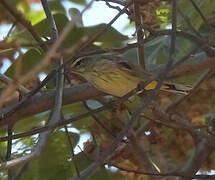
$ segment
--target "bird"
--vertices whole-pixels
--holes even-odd
[[[144,90],[152,90],[156,88],[158,84],[157,78],[157,74],[145,71],[146,70],[141,69],[138,65],[130,64],[122,59],[117,57],[109,56],[88,56],[76,59],[71,65],[71,72],[79,76],[80,76],[90,83],[97,89],[105,93],[118,97],[122,97],[137,87],[141,82],[144,83],[149,82],[144,88]],[[165,91],[169,92],[182,94],[186,95],[192,88],[191,86],[164,81],[160,89],[161,91]]]

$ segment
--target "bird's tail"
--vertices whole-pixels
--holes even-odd
[[[192,90],[192,87],[188,85],[184,85],[175,83],[168,82],[164,82],[160,89],[161,89],[161,91],[169,92],[174,93],[186,95]]]

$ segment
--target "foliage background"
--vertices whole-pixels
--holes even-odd
[[[149,108],[145,112],[148,118],[143,117],[138,118],[132,132],[127,136],[131,142],[116,150],[110,161],[105,162],[106,166],[99,169],[90,179],[152,179],[157,177],[151,176],[145,176],[143,172],[154,173],[161,173],[155,169],[154,163],[163,172],[171,172],[179,168],[179,174],[191,176],[198,172],[213,172],[214,166],[213,140],[214,122],[214,74],[207,69],[213,65],[205,66],[196,71],[195,64],[191,62],[192,68],[189,73],[185,72],[171,80],[179,83],[193,85],[196,91],[186,98],[180,95],[160,94],[158,105],[165,110],[170,106],[174,107],[171,112],[164,113],[174,113],[185,121],[178,122],[170,116],[168,120]],[[111,144],[114,138],[101,125],[108,129],[115,135],[124,127],[129,116],[127,111],[134,113],[140,104],[138,97],[132,97],[123,107],[98,113],[94,116],[88,116],[73,123],[67,124],[67,130],[61,127],[54,130],[48,138],[39,156],[27,162],[23,162],[10,169],[2,167],[0,179],[67,179],[73,177],[96,161],[96,154],[98,146],[100,152],[104,152]],[[176,40],[175,62],[179,62],[190,52],[195,51],[185,59],[189,62],[189,58],[198,57],[199,53],[205,54],[203,60],[210,58],[210,63],[213,59],[214,35],[214,15],[215,4],[214,0],[194,1],[205,17],[206,21],[201,16],[194,6],[191,1],[181,0],[176,3],[179,9],[177,17],[177,29],[192,36],[187,36],[179,33]],[[3,38],[0,45],[0,61],[3,69],[5,61],[12,63],[4,75],[18,82],[20,76],[25,76],[41,62],[46,54],[32,37],[31,33],[12,16],[8,14],[8,9],[0,3],[0,17],[1,29],[7,25],[11,27],[8,31],[8,35]],[[140,14],[145,32],[144,39],[148,40],[144,45],[145,63],[146,69],[150,70],[168,62],[171,38],[169,29],[171,28],[172,16],[171,1],[140,2]],[[128,43],[132,44],[134,40],[134,32],[135,26],[131,15],[129,20],[126,15],[115,22],[123,25],[125,33],[116,30],[117,25],[107,29],[94,43],[88,45],[86,52],[103,51],[119,55],[131,63],[138,64],[138,48],[129,48]],[[10,6],[19,11],[25,19],[31,22],[33,29],[39,37],[51,47],[51,33],[48,26],[43,9],[35,8],[40,2],[39,0],[9,0]],[[85,20],[84,25],[76,24],[58,50],[67,60],[71,55],[68,50],[81,42],[83,37],[92,37],[105,28],[107,23],[111,20],[118,11],[114,10],[103,23],[94,25]],[[1,148],[0,155],[2,163],[10,160],[29,155],[37,145],[39,138],[38,134],[20,138],[12,141],[9,136],[8,141],[0,143]],[[27,132],[43,126],[50,116],[50,107],[41,112],[19,118],[19,113],[16,119],[22,119],[11,126],[6,123],[7,129],[3,122],[1,132],[2,137],[9,135]],[[73,20],[67,6],[71,1],[74,8],[77,4],[82,10],[86,5],[85,0],[51,0],[49,4],[55,20],[59,33],[61,33],[68,22]],[[65,121],[99,107],[103,105],[92,97],[73,103],[67,103],[62,109]],[[39,77],[49,74],[56,66],[53,62],[43,68],[29,81],[22,85],[31,91],[41,84]],[[16,104],[22,96],[17,96],[18,92],[13,90],[9,95],[11,99],[3,103],[2,110]],[[89,141],[85,140],[85,147],[74,156],[73,149],[79,149],[77,145],[82,135],[90,134],[93,138]],[[56,87],[53,80],[40,90],[40,93],[48,93]],[[85,12],[83,19],[91,13],[97,14],[91,18],[91,22],[96,23],[96,17],[104,18],[102,13],[98,14],[89,10]],[[104,104],[117,99],[113,97],[102,98]],[[200,165],[197,169],[192,163],[193,159],[199,160]],[[2,92],[9,86],[2,80],[1,84]],[[81,82],[74,76],[71,83],[77,85]],[[174,179],[166,175],[162,175],[164,179]],[[97,1],[93,4],[102,3],[106,3]],[[175,103],[182,99],[179,105]],[[132,8],[127,10],[132,13]],[[100,124],[96,122],[99,118]],[[206,156],[204,160],[200,158]],[[119,3],[124,1],[115,1]],[[138,153],[140,151],[145,153]]]

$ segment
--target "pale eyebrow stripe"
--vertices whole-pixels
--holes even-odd
[[[75,60],[71,65],[72,67],[78,62],[82,60],[84,58],[79,58]]]

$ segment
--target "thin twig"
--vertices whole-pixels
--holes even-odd
[[[101,106],[103,107],[93,110],[92,110],[89,112],[81,115],[77,117],[72,118],[68,120],[66,120],[62,122],[58,122],[52,125],[47,125],[43,127],[35,129],[32,130],[27,132],[14,135],[12,135],[11,139],[15,139],[32,135],[41,132],[53,129],[60,126],[65,125],[71,122],[80,120],[81,119],[87,117],[91,115],[105,110],[108,109],[112,108],[112,106],[111,105],[107,105],[105,106]],[[137,92],[137,88],[133,90],[126,95],[119,99],[114,103],[121,103],[127,100],[130,96],[135,95],[133,94]],[[86,94],[84,88],[80,87],[82,86],[80,85],[76,92],[73,93],[76,94],[77,94],[77,91],[78,91],[80,95],[80,92],[83,91],[85,95]],[[8,140],[8,137],[0,137],[0,142]],[[75,99],[75,96],[73,96],[67,95],[65,92],[64,96],[68,101],[68,97],[74,97]],[[49,95],[48,97],[52,99],[55,95],[55,93],[51,96]],[[81,98],[76,100],[79,101],[84,100],[84,97],[82,100]],[[95,97],[98,97],[98,94],[95,94]],[[47,104],[48,101],[44,100],[44,101]],[[35,100],[32,101],[35,103]],[[38,101],[41,102],[41,100]],[[37,104],[36,107],[38,107]],[[89,88],[88,91],[89,93]],[[44,104],[43,102],[42,104]]]
[[[58,32],[57,27],[55,21],[53,17],[47,1],[45,0],[41,0],[42,5],[47,18],[47,22],[48,24],[49,30],[51,33],[51,41],[54,42],[55,42],[58,37]]]
[[[37,143],[36,147],[32,153],[27,155],[23,157],[18,158],[13,160],[8,161],[0,164],[0,170],[4,170],[9,169],[22,163],[29,162],[29,160],[31,160],[39,156],[43,147],[44,147],[46,141],[48,136],[55,125],[57,128],[57,124],[61,124],[64,125],[68,123],[68,121],[67,120],[59,122],[53,121],[58,119],[56,118],[52,119],[53,116],[51,115],[50,119],[52,120],[48,121],[47,125],[50,126],[45,132],[41,133],[40,133],[38,142]],[[126,133],[133,123],[136,118],[142,110],[143,109],[139,109],[136,114],[134,112],[134,114],[127,125],[125,130],[123,131],[122,132],[118,138],[115,139],[117,140],[115,143],[119,141],[120,140],[121,142],[124,136],[122,133]],[[135,92],[133,90],[119,100],[119,102],[126,100]],[[93,111],[97,112],[101,111],[107,108],[107,106],[99,108]],[[88,117],[88,114],[84,114],[79,116],[79,119],[75,119],[78,120],[80,120],[80,118],[85,117],[87,115]],[[110,152],[109,153],[113,151],[116,146],[110,148]],[[89,113],[91,116],[91,112]],[[56,111],[52,112],[55,113]],[[135,90],[136,92],[137,90],[137,89]],[[106,155],[103,156],[106,157]]]
[[[152,92],[154,93],[149,93],[147,97],[145,98],[143,103],[135,112],[127,122],[125,125],[125,127],[123,129],[117,136],[113,141],[112,145],[103,153],[100,156],[99,160],[98,160],[93,163],[87,168],[81,172],[81,177],[76,177],[70,179],[74,180],[83,180],[90,177],[90,176],[94,174],[99,166],[110,159],[111,158],[113,153],[122,141],[123,139],[127,134],[130,128],[134,125],[135,121],[140,114],[146,106],[148,106],[151,102],[156,96],[156,93]]]
[[[10,84],[14,81],[12,79],[7,76],[3,74],[0,74],[0,81],[1,81],[7,84]],[[23,86],[21,85],[20,84],[17,88],[18,91],[23,94],[26,94],[30,92],[30,90],[29,90]]]
[[[177,61],[177,62],[172,65],[172,69],[178,68],[176,67],[183,63],[187,60],[190,59],[188,58],[197,53],[200,48],[201,47],[198,47],[194,49],[188,53],[183,57]]]
[[[34,30],[30,22],[25,19],[22,15],[21,13],[20,13],[16,10],[5,0],[1,0],[0,2],[10,13],[13,17],[27,29],[31,34],[34,39],[39,43],[41,48],[45,51],[46,50],[46,46],[42,44],[42,40],[41,39]]]
[[[167,111],[170,112],[177,108],[180,104],[189,98],[190,98],[194,95],[195,95],[196,92],[202,83],[204,82],[215,73],[214,72],[213,70],[207,70],[207,72],[205,72],[205,74],[201,77],[200,77],[193,87],[191,91],[186,95],[176,101],[167,107]]]
[[[129,2],[122,0],[101,0],[107,2],[107,1],[110,2],[114,3],[124,6]]]
[[[54,107],[49,118],[49,120],[47,123],[47,125],[52,125],[58,122],[61,117],[60,116],[62,104],[63,85],[63,76],[59,71],[57,78],[56,97],[55,95]],[[39,139],[33,152],[30,154],[26,156],[19,158],[18,158],[15,160],[7,161],[7,164],[10,164],[11,161],[12,166],[14,166],[18,164],[27,162],[39,156],[46,142],[48,137],[51,132],[51,130],[49,130],[39,134]],[[43,5],[48,7],[48,4],[46,0],[43,0]],[[50,12],[48,8],[46,8],[46,14]],[[6,165],[1,165],[1,167],[5,168]],[[62,70],[63,72],[63,69]]]
[[[195,35],[196,33],[196,37],[197,36],[200,38],[203,36],[196,30],[195,29],[191,23],[188,17],[183,13],[179,7],[177,7],[177,9],[179,13],[185,21],[190,29]]]
[[[57,73],[56,82],[56,94],[54,102],[54,106],[50,116],[49,119],[50,119],[48,123],[53,124],[54,124],[61,119],[61,115],[62,99],[63,93],[64,75],[64,68],[60,68],[62,69]],[[41,0],[43,7],[46,14],[49,27],[49,28],[51,32],[52,41],[56,41],[58,37],[58,32],[55,21],[51,13],[51,11],[48,5],[48,4],[47,0]],[[63,66],[63,60],[64,59],[60,58],[58,66]]]
[[[203,21],[208,27],[214,31],[215,30],[214,27],[209,24],[207,20],[203,14],[200,9],[193,0],[189,1],[191,2],[193,6],[199,14],[201,17]]]
[[[4,41],[8,41],[7,40],[12,32],[12,31],[16,25],[17,22],[14,22],[8,32],[5,38],[4,37]]]
[[[38,65],[37,65],[25,75],[21,76],[18,81],[19,84],[23,84],[27,82],[27,81],[33,77],[43,68],[49,65],[50,65],[51,59],[51,58],[55,56],[57,50],[65,39],[69,33],[71,29],[75,26],[75,23],[78,18],[78,16],[76,16],[73,21],[70,21],[63,30],[63,31],[57,41],[52,45],[51,49],[47,52],[45,56]],[[8,90],[7,89],[12,89],[9,85],[8,88],[2,93],[0,97],[0,105],[4,103],[5,99],[5,94],[8,94]],[[84,8],[84,10],[80,13],[82,14],[90,7],[93,2],[93,0]],[[62,66],[61,70],[63,68]],[[2,2],[1,0],[0,2]],[[15,90],[15,87],[14,88]]]
[[[121,8],[118,6],[113,6],[107,1],[109,0],[104,0],[106,4],[108,7],[116,10],[121,11]]]
[[[45,57],[40,64],[30,71],[27,75],[23,76],[19,79],[19,83],[21,84],[25,82],[32,76],[38,72],[43,67],[44,67],[49,64],[51,57],[53,57],[56,52],[56,51],[60,45],[66,37],[70,31],[70,30],[75,24],[76,19],[75,17],[73,22],[72,20],[64,29],[61,35],[57,41],[54,44],[51,49],[46,55]],[[82,46],[81,50],[84,50],[88,45],[92,43],[106,31],[117,19],[120,15],[124,13],[125,9],[131,4],[129,4],[120,11],[105,27],[92,38],[86,43]],[[2,93],[0,98],[0,104],[4,102],[4,101],[1,97],[4,97],[5,93],[7,93],[7,89],[6,91]],[[10,115],[15,111],[13,109],[13,112],[8,112],[8,113],[3,115],[1,119],[2,119],[9,116]],[[93,0],[85,7],[81,14],[86,11],[86,9],[90,7],[90,6],[93,2]],[[63,67],[64,66],[59,66],[61,67],[57,70],[60,71]],[[55,74],[57,72],[52,72],[52,74]],[[21,102],[19,103],[23,103],[26,99]],[[79,53],[80,51],[80,50],[76,52]],[[74,58],[74,55],[73,56]]]
[[[197,39],[199,38],[192,35],[182,31],[177,31],[177,35],[180,36],[187,38],[195,42],[200,45],[201,47],[203,43],[201,39]],[[46,83],[47,82],[55,75],[56,71],[54,73],[52,70],[51,74],[49,74],[45,80],[41,83],[40,87],[39,87],[26,98],[27,99],[37,92],[39,89],[43,87]],[[126,47],[124,48],[114,49],[111,51],[116,52],[124,52],[129,49],[131,48],[135,48],[137,45],[137,43],[133,43],[135,44],[130,44]],[[156,31],[156,36],[169,35],[171,32],[171,30],[165,30],[157,32]],[[88,55],[100,53],[104,53],[105,51],[102,50],[101,52],[99,51],[100,52],[96,51],[91,53],[86,54]],[[151,38],[147,40],[146,41],[146,42],[150,40]],[[87,55],[85,54],[87,53],[83,54],[83,56]],[[7,117],[5,114],[4,117]],[[215,51],[210,52],[212,53]],[[24,100],[23,98],[23,100],[22,103]],[[207,49],[208,51],[208,48]]]
[[[11,137],[13,133],[13,126],[14,125],[10,124],[9,123],[7,131],[8,133],[7,149],[6,157],[6,161],[9,161],[11,159],[12,147],[12,139]],[[13,174],[11,170],[9,168],[8,173],[8,180],[12,180],[13,176]]]
[[[74,153],[74,149],[72,141],[70,136],[69,133],[67,126],[65,124],[64,128],[67,136],[68,143],[69,143],[72,155],[72,160],[74,163],[75,169],[78,177],[80,177],[80,172],[79,171],[77,162],[76,157]]]
[[[58,72],[56,80],[56,92],[54,100],[54,106],[50,114],[48,122],[45,124],[49,125],[53,125],[57,123],[61,118],[62,97],[63,91],[63,86],[64,76],[60,73],[65,69],[61,69],[61,70],[62,71]],[[55,31],[51,33],[54,39],[58,37],[58,34],[54,20],[49,9],[48,3],[46,0],[42,0],[42,4],[43,6],[48,19],[48,23],[51,27],[50,28],[51,31]],[[39,134],[39,139],[35,149],[33,153],[31,154],[36,154],[36,156],[39,156],[46,142],[49,135],[49,134],[53,131],[49,130]]]
[[[29,163],[27,163],[29,162],[25,163],[21,169],[16,176],[15,176],[13,180],[19,180],[24,172],[28,169],[28,167]]]
[[[173,114],[173,113],[171,114],[168,112],[164,110],[159,107],[157,106],[159,105],[154,104],[154,106],[152,108],[158,117],[165,120],[167,122],[169,122],[173,123],[174,121],[174,124],[178,125],[178,129],[182,129],[190,133],[191,136],[192,134],[192,137],[197,138],[199,136],[200,136],[204,137],[204,133],[198,131],[198,129],[194,128],[194,126],[187,120],[177,114]]]
[[[210,47],[206,44],[209,42],[203,40],[198,37],[184,31],[183,31],[179,30],[181,31],[176,31],[176,35],[183,38],[187,39],[194,43],[199,47],[200,47],[207,52],[208,50],[210,54],[213,54],[215,50],[211,49],[207,49]],[[80,57],[85,56],[101,54],[106,53],[114,53],[112,52],[119,53],[124,53],[130,49],[135,48],[138,46],[138,43],[132,43],[130,44],[128,44],[124,47],[120,48],[116,48],[108,50],[96,50],[88,52],[84,52],[80,53]],[[153,31],[153,36],[151,36],[148,38],[144,39],[140,42],[139,43],[141,43],[145,44],[160,36],[171,35],[172,32],[173,31],[168,29],[166,30]],[[66,50],[68,49],[65,49],[61,51],[61,54],[64,55],[68,56],[72,54]]]
[[[129,6],[130,6],[131,2],[129,3],[120,11],[119,12],[112,20],[97,33],[90,39],[89,40],[89,41],[82,46],[81,51],[85,50],[86,48],[96,40],[104,33],[105,33],[105,31],[109,29],[114,22],[123,14],[124,14]]]
[[[8,138],[7,149],[6,159],[7,161],[11,158],[12,144],[12,137],[11,139],[13,132],[13,125],[9,124],[8,127],[8,132],[7,130],[8,134]]]
[[[31,115],[32,112],[38,113],[42,111],[47,110],[53,107],[53,100],[55,96],[55,91],[51,91],[53,92],[45,93],[42,95],[37,95],[30,98],[27,98],[26,101],[21,101],[22,103],[19,102],[9,107],[7,107],[1,110],[0,113],[1,118],[0,125],[3,125],[11,123],[21,119],[25,116]],[[89,84],[83,84],[81,85],[76,87],[70,88],[65,88],[64,91],[63,97],[64,101],[64,105],[72,102],[70,101],[73,100],[77,102],[77,101],[84,100],[94,97],[103,95],[104,93],[101,92],[97,90]],[[16,116],[18,112],[19,116]],[[22,99],[25,99],[26,95],[25,97]],[[33,104],[30,106],[28,105]],[[9,115],[9,116],[6,115],[10,114]]]
[[[173,0],[172,3],[172,30],[171,37],[170,48],[168,61],[167,63],[165,73],[164,71],[164,79],[166,75],[170,69],[173,63],[175,55],[176,43],[177,27],[177,5],[176,0]]]
[[[113,137],[116,137],[115,133],[114,135],[113,132],[104,125],[96,116],[96,114],[95,116],[93,112],[91,115],[91,116],[98,124],[100,126],[109,134]],[[92,109],[90,109],[85,101],[83,101],[83,104],[86,109],[90,112],[92,112]]]
[[[176,172],[164,173],[152,173],[140,170],[134,170],[122,167],[118,165],[112,164],[108,164],[109,166],[113,166],[117,168],[122,171],[129,172],[136,174],[141,174],[151,176],[157,176],[166,177],[171,176],[187,178],[192,179],[204,179],[215,178],[215,175],[199,175],[189,176],[185,175],[182,173],[177,172],[175,171]]]
[[[214,136],[209,136],[206,138],[199,137],[198,141],[195,142],[197,143],[193,149],[192,153],[189,157],[187,161],[183,164],[182,163],[181,169],[178,170],[179,174],[182,174],[186,176],[191,176],[197,173],[202,166],[207,160],[209,156],[213,153],[215,148],[215,144],[213,143],[215,140]],[[206,178],[204,179],[214,179],[215,176],[214,175],[211,177],[207,175],[204,175],[202,176]],[[180,177],[177,178],[177,180],[184,180],[184,178]],[[198,179],[200,179],[199,177]]]
[[[108,7],[119,11],[120,13],[121,9],[119,6],[114,6],[109,3],[111,1],[107,0],[104,0],[106,4]],[[130,14],[128,10],[125,10],[125,12],[128,16]],[[117,3],[118,4],[116,1],[112,3]],[[126,3],[123,4],[126,5]]]
[[[164,69],[164,70],[159,73],[159,79],[158,84],[156,88],[156,89],[160,89],[161,85],[162,87],[163,82],[166,78],[168,73],[171,69],[171,67],[174,61],[175,55],[176,43],[177,27],[177,5],[176,0],[173,0],[172,3],[172,23],[171,38],[169,54],[168,60],[166,65]]]
[[[138,62],[140,66],[144,69],[145,69],[144,51],[144,45],[145,44],[141,43],[144,38],[144,36],[141,24],[141,19],[139,9],[140,5],[139,4],[136,0],[133,1],[134,11],[134,16],[135,20],[134,18],[136,28],[137,36],[137,40],[138,56]]]
[[[135,134],[132,130],[130,134],[129,132],[130,145],[134,152],[137,157],[140,170],[141,169],[145,169],[147,171],[156,173],[157,172],[158,172],[151,160],[150,153],[149,154],[150,145],[149,140],[145,137],[147,136],[141,137],[141,143],[139,143],[139,138],[136,133]],[[149,180],[152,180],[151,176],[150,178],[149,176]]]
[[[25,117],[27,117],[36,113],[39,113],[49,109],[52,107],[52,102],[51,98],[53,98],[53,92],[49,92],[44,94],[33,97],[26,99],[25,104],[24,104],[19,108],[18,109],[20,110],[13,111],[13,115],[11,117],[7,116],[5,117],[6,113],[11,111],[11,109],[14,109],[14,106],[20,106],[16,104],[11,107],[5,108],[0,111],[0,115],[2,118],[1,122],[0,120],[0,125],[4,125],[7,124],[12,121],[14,122],[21,119]],[[169,71],[167,77],[170,78],[176,77],[207,69],[215,66],[215,63],[214,58],[207,57],[205,53],[200,53],[193,56],[192,56],[185,62],[173,69],[171,69],[170,73]],[[102,93],[94,88],[88,84],[84,84],[79,86],[71,88],[65,88],[64,93],[64,104],[74,103],[74,102],[91,98],[93,98],[100,95],[101,96],[105,94],[103,93]],[[154,72],[158,72],[166,67],[166,63],[153,69],[150,69]],[[16,115],[19,114],[19,116]]]

